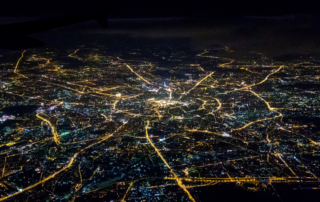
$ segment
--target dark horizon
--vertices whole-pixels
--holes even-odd
[[[55,15],[63,16],[86,15],[93,14],[103,9],[112,8],[109,18],[154,18],[177,17],[199,17],[208,18],[238,16],[276,16],[289,15],[306,14],[317,15],[320,10],[316,2],[306,1],[302,4],[297,2],[289,1],[284,1],[280,2],[276,1],[261,1],[253,3],[250,1],[223,1],[208,3],[208,1],[171,1],[167,0],[163,1],[150,2],[145,0],[135,1],[128,1],[108,2],[100,0],[94,0],[89,3],[75,1],[71,0],[65,1],[60,0],[52,1],[44,1],[34,0],[28,1],[13,0],[9,1],[3,2],[0,9],[0,16],[15,17],[46,16]]]

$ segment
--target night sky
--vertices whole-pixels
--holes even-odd
[[[280,53],[319,53],[320,37],[319,8],[316,1],[305,1],[301,2],[289,1],[262,0],[254,2],[246,0],[240,1],[205,1],[201,0],[191,1],[174,1],[170,0],[156,1],[139,0],[135,1],[116,1],[94,0],[89,1],[61,0],[50,1],[36,0],[25,1],[19,0],[5,0],[0,7],[0,24],[6,24],[15,22],[41,19],[46,18],[72,16],[90,16],[100,12],[108,12],[108,29],[104,29],[94,20],[40,33],[33,34],[30,36],[43,41],[47,45],[62,45],[78,46],[89,41],[96,42],[101,42],[111,35],[119,34],[133,38],[186,38],[195,49],[202,49],[208,46],[218,44],[250,51],[256,51],[271,55],[276,55]]]
[[[145,0],[125,1],[121,0],[117,1],[95,0],[86,1],[68,0],[32,0],[28,1],[20,0],[2,0],[0,8],[0,16],[35,16],[58,15],[78,15],[91,14],[103,9],[113,7],[112,12],[110,14],[110,18],[147,18],[170,17],[208,17],[210,18],[222,16],[269,16],[295,14],[317,14],[320,10],[319,6],[317,6],[317,1],[290,1],[262,0],[258,1],[240,0],[204,1],[205,0],[183,1],[175,1],[169,0],[155,1]]]

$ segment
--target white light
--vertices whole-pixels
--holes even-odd
[[[50,107],[49,110],[51,110],[55,109],[55,107]]]

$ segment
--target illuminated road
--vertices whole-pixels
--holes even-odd
[[[116,104],[120,101],[119,100],[115,100],[113,104],[113,110],[117,109],[116,108]]]
[[[54,140],[57,145],[61,144],[60,143],[59,138],[59,136],[55,128],[49,120],[42,117],[38,114],[36,116],[40,119],[44,121],[48,124],[49,124],[50,127],[52,131]]]
[[[133,70],[130,66],[126,64],[126,68],[127,66],[130,70],[132,72],[135,74],[144,81],[149,84],[152,84],[150,82],[145,79]]]
[[[3,201],[15,196],[19,194],[29,190],[49,180],[53,178],[59,174],[72,166],[76,158],[79,154],[92,147],[108,139],[113,136],[113,134],[119,131],[127,122],[126,122],[118,128],[111,134],[104,137],[99,141],[92,144],[82,149],[78,152],[73,155],[66,166],[61,169],[53,174],[52,174],[38,182],[32,185],[25,188],[18,192],[16,192],[8,196],[0,198],[0,201]]]
[[[17,68],[19,64],[21,59],[23,58],[24,54],[26,51],[27,50],[24,50],[21,55],[21,56],[18,60],[15,67],[14,72],[15,73],[21,76],[26,78],[27,77],[21,74],[17,73]]]
[[[131,182],[125,194],[124,195],[122,200],[121,201],[121,202],[125,202],[125,200],[126,196],[135,182],[134,180],[133,182]]]
[[[249,123],[240,128],[234,129],[231,130],[231,132],[244,129],[245,128],[249,126],[258,122],[260,122],[264,121],[269,120],[280,117],[282,117],[284,116],[280,113],[274,110],[274,108],[270,107],[270,105],[267,101],[262,98],[256,93],[250,90],[247,91],[252,93],[257,97],[265,102],[269,110],[279,114],[279,115],[274,117],[262,119],[257,120]]]
[[[226,94],[231,92],[238,91],[250,88],[251,87],[259,85],[263,83],[267,80],[268,80],[269,76],[270,76],[276,73],[281,70],[284,66],[284,65],[281,66],[275,71],[267,75],[263,80],[256,84],[254,84],[247,86],[237,89],[230,91],[228,91],[224,93],[219,93],[222,94]]]
[[[66,196],[73,201],[81,195],[90,193],[102,197],[111,189],[110,185],[119,182],[121,195],[117,195],[117,200],[123,202],[136,196],[136,190],[140,188],[137,182],[138,176],[152,179],[143,188],[149,189],[170,186],[180,186],[173,189],[179,190],[176,195],[166,198],[173,200],[182,196],[189,201],[194,201],[192,188],[214,185],[220,183],[235,183],[248,191],[246,184],[297,183],[319,183],[317,166],[309,161],[309,156],[317,153],[320,145],[315,122],[304,123],[286,118],[283,123],[281,118],[311,113],[316,116],[320,108],[317,96],[320,92],[316,89],[303,92],[289,90],[288,84],[319,80],[320,76],[300,73],[305,69],[314,70],[303,62],[299,68],[289,63],[259,64],[263,69],[268,68],[267,73],[254,72],[249,69],[254,66],[251,59],[235,61],[226,57],[207,56],[211,51],[205,51],[197,56],[206,58],[199,60],[209,62],[203,64],[207,70],[218,63],[222,72],[205,71],[196,60],[194,64],[183,64],[184,54],[172,55],[163,59],[175,61],[176,67],[166,66],[153,60],[154,55],[147,62],[145,57],[136,57],[126,60],[104,52],[99,58],[86,48],[81,50],[81,57],[89,56],[88,60],[77,57],[79,48],[67,56],[81,60],[80,71],[69,68],[65,61],[58,61],[60,54],[52,54],[50,59],[45,58],[53,51],[28,54],[23,51],[20,58],[12,63],[13,76],[0,83],[4,93],[2,107],[14,106],[18,103],[38,106],[36,117],[42,119],[34,122],[32,117],[8,117],[19,122],[15,128],[5,132],[1,146],[5,148],[2,152],[4,162],[2,173],[3,180],[12,180],[14,190],[6,190],[0,201],[9,200],[23,192],[30,194],[42,190],[49,197],[60,197],[58,184],[66,182],[70,189]],[[142,154],[154,164],[154,157],[161,164],[167,174],[163,185],[158,185],[157,177],[147,170],[143,160],[136,158],[136,152]],[[105,178],[105,172],[117,174],[123,170],[127,173],[124,179],[117,178],[103,188],[105,192],[93,193],[103,189],[98,186],[86,192],[86,185],[97,178]],[[14,188],[17,176],[25,175],[24,166],[30,164],[34,167],[30,172],[36,171],[40,175],[26,184],[17,183],[18,189]],[[97,162],[107,162],[114,156],[126,162],[106,167],[101,166],[91,166]],[[222,145],[222,153],[212,159],[201,154],[209,155]],[[130,126],[118,125],[132,117],[136,117]],[[279,73],[284,71],[284,64],[289,64],[285,70],[289,78],[281,79]],[[46,155],[40,147],[50,154],[44,162],[34,157]],[[224,172],[223,177],[200,177],[203,176],[215,176],[216,168]],[[53,132],[48,135],[43,128],[44,122]],[[111,142],[105,145],[101,142],[112,139],[112,147],[108,148]],[[250,191],[259,191],[266,187],[257,186]],[[58,122],[65,136],[58,134]],[[169,85],[163,86],[163,79],[168,80]],[[151,125],[155,135],[148,134]],[[74,176],[71,181],[65,179],[67,175]],[[255,167],[245,166],[256,161]],[[282,144],[283,139],[287,139],[290,144]],[[128,156],[122,155],[122,151],[128,152]],[[92,61],[92,56],[100,62]],[[134,50],[133,55],[141,54]],[[52,183],[52,189],[46,189]],[[69,57],[68,61],[76,61]],[[54,123],[50,117],[56,118]],[[226,51],[232,51],[226,46]],[[166,72],[160,75],[158,71]],[[118,128],[111,134],[113,128]],[[228,62],[221,65],[221,61]],[[274,91],[269,90],[274,86]]]
[[[296,174],[291,168],[284,160],[281,156],[281,154],[277,153],[274,155],[277,156],[286,166],[292,173],[294,176],[298,176]]]
[[[309,182],[318,183],[317,178],[309,177],[302,177],[304,178],[298,177],[243,177],[223,178],[217,178],[202,177],[198,178],[179,178],[179,180],[190,182],[207,182],[226,183],[242,182],[249,183],[259,183],[263,182],[282,183],[294,183]],[[175,178],[171,177],[164,177],[165,180],[176,180]]]
[[[169,91],[169,100],[173,99],[172,98],[172,90],[170,88],[166,91]]]
[[[189,94],[191,91],[199,85],[205,80],[213,74],[215,72],[211,72],[211,73],[204,77],[204,78],[197,82],[195,86],[185,93],[185,95]]]
[[[214,98],[218,103],[219,105],[217,109],[213,111],[212,110],[212,114],[217,111],[220,110],[222,105],[220,101],[216,98]]]
[[[53,83],[41,80],[38,80],[38,81],[47,83],[51,85],[54,85],[64,88],[74,91],[80,94],[84,94],[84,92],[78,90],[65,86],[58,84]]]
[[[15,67],[14,72],[15,73],[17,73],[17,68],[21,59],[23,58],[24,54],[26,51],[27,50],[24,50],[21,55],[21,56],[18,60]]]
[[[146,136],[148,141],[155,150],[156,151],[158,155],[166,165],[169,169],[174,177],[174,178],[177,182],[179,186],[180,187],[186,192],[188,196],[191,201],[195,202],[195,201],[191,194],[190,193],[182,183],[180,179],[178,177],[174,172],[170,166],[164,158],[160,152],[155,146],[152,142],[150,138],[149,139],[148,131],[149,121],[147,121],[147,124],[145,128],[146,132]]]
[[[228,63],[220,64],[219,67],[223,67],[223,68],[228,65],[232,64],[234,61],[233,59],[232,61],[231,61]]]
[[[199,98],[196,98],[203,102],[203,104],[201,105],[202,106],[197,109],[200,110],[205,110],[205,109],[204,105],[205,106],[207,102],[206,100],[203,100]]]
[[[259,72],[254,72],[250,70],[247,68],[241,68],[239,69],[243,69],[251,73],[257,74]]]
[[[4,177],[5,169],[6,161],[7,157],[5,157],[4,165],[2,175],[2,177]]]
[[[194,130],[186,130],[186,131],[194,133],[198,133],[196,132],[203,133],[212,134],[218,136],[229,138],[230,138],[243,141],[243,139],[237,138],[230,136],[222,136],[224,135],[216,132],[213,132],[205,130],[198,130],[192,129]]]
[[[105,122],[109,121],[108,120],[107,116],[103,114],[100,114],[105,118]]]
[[[77,49],[72,53],[67,56],[70,57],[75,58],[81,60],[81,58],[76,57],[78,56],[73,56],[80,50],[78,49]]]
[[[82,95],[83,94],[90,94],[88,95],[99,97],[98,95],[94,95],[97,94],[106,96],[115,97],[116,97],[116,95],[110,94],[99,92],[100,91],[106,91],[103,89],[97,89],[97,91],[94,91],[91,93],[84,92],[82,89],[81,91],[73,88],[71,88],[67,86],[59,84],[57,84],[50,82],[42,80],[38,80],[38,81],[48,83],[48,84],[57,86],[68,89],[69,90],[74,91]],[[113,88],[109,88],[105,90],[112,90],[120,87],[115,87]],[[87,88],[95,89],[97,88],[93,88],[89,87]],[[70,85],[76,85],[74,84],[67,84]],[[124,97],[127,98],[127,96]],[[84,85],[79,85],[82,86]],[[94,93],[95,93],[95,94],[91,94]]]

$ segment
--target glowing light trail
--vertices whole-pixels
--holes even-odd
[[[72,53],[67,56],[71,57],[76,58],[78,59],[79,58],[73,55],[75,54],[80,50],[78,49],[76,50]]]
[[[267,101],[262,98],[256,93],[250,90],[247,91],[252,93],[260,99],[264,101],[266,104],[269,110],[275,112],[279,114],[279,115],[274,117],[262,119],[257,120],[249,123],[240,128],[234,129],[231,130],[231,132],[238,130],[241,130],[249,126],[258,122],[260,122],[273,119],[278,117],[282,117],[284,116],[280,113],[274,110],[274,108],[270,107],[270,105]]]
[[[133,182],[135,181],[131,182],[125,194],[124,195],[122,200],[121,201],[121,202],[125,202],[125,200],[126,196],[135,182]]]
[[[105,120],[106,123],[108,120],[107,116],[103,114],[100,115],[104,116]]]
[[[24,54],[26,51],[27,50],[24,50],[21,55],[21,56],[18,60],[15,67],[14,72],[15,73],[23,77],[27,77],[21,74],[17,73],[17,68],[21,59],[23,58]]]
[[[219,93],[222,94],[226,94],[232,92],[241,90],[246,89],[247,89],[254,86],[259,85],[265,82],[269,77],[270,76],[276,73],[281,70],[284,66],[284,65],[281,66],[275,71],[267,75],[263,80],[256,84],[254,84],[247,86],[237,89],[230,91],[228,91],[224,93]]]
[[[60,144],[59,137],[59,136],[55,128],[49,120],[42,117],[38,114],[36,116],[44,121],[49,124],[50,127],[52,131],[54,138],[54,140],[58,146]]]
[[[213,98],[218,102],[219,106],[216,110],[212,111],[212,114],[217,111],[220,110],[222,105],[220,101],[216,98]]]
[[[223,68],[227,65],[229,65],[233,63],[235,61],[233,60],[228,63],[220,64],[219,67],[223,67]]]
[[[0,201],[3,201],[15,196],[19,194],[29,190],[49,180],[53,178],[65,170],[71,167],[75,160],[78,155],[88,149],[108,139],[113,136],[113,134],[120,130],[127,122],[126,122],[118,128],[110,135],[108,135],[101,140],[90,145],[82,149],[78,152],[73,155],[70,160],[68,164],[64,167],[58,171],[52,174],[38,182],[21,190],[21,191],[16,192],[8,196],[0,198]]]
[[[6,161],[7,157],[5,157],[4,167],[3,168],[2,177],[4,177],[5,169]]]
[[[78,92],[80,94],[84,94],[84,92],[74,89],[73,89],[69,87],[58,84],[53,83],[41,80],[38,80],[38,81],[47,83],[51,85],[53,85],[60,86],[60,87],[68,89],[74,91]]]
[[[198,130],[192,129],[194,130],[186,130],[186,131],[194,133],[198,132],[201,133],[213,134],[219,136],[223,137],[230,138],[243,141],[243,139],[237,138],[230,136],[223,136],[222,134],[218,133],[205,130]]]
[[[297,180],[303,180],[303,182],[310,180],[310,182],[316,182],[314,181],[318,179],[317,178],[309,177],[302,178],[300,177],[243,177],[223,178],[216,178],[202,177],[200,178],[179,178],[177,179],[191,182],[217,182],[221,183],[240,182],[246,182],[251,183],[264,181],[268,182],[271,181],[274,183],[284,183],[297,182]],[[164,177],[165,180],[175,180],[175,178],[171,177]]]
[[[151,84],[150,82],[149,82],[137,73],[128,65],[126,63],[126,67],[128,67],[131,71],[132,72],[138,76],[140,78],[146,82],[146,83]]]
[[[183,93],[180,97],[179,99],[181,99],[183,95],[187,95],[188,94],[195,88],[199,85],[206,79],[214,73],[215,72],[211,72],[211,73],[202,79],[198,82],[197,82],[195,86],[188,91]]]
[[[277,156],[287,167],[292,173],[293,174],[296,176],[298,176],[296,174],[289,166],[284,160],[283,158],[282,160],[281,154],[277,153],[274,155]]]
[[[210,76],[215,72],[211,72],[211,73],[202,79],[198,82],[197,81],[196,85],[187,92],[186,91],[186,96],[189,92],[190,94],[190,90],[191,91],[199,85]]]
[[[119,100],[115,100],[113,104],[113,110],[117,109],[116,108],[116,104],[120,101]]]
[[[160,152],[155,146],[152,142],[150,138],[149,139],[148,131],[149,121],[147,121],[147,124],[145,128],[146,130],[146,136],[148,141],[155,150],[156,151],[158,155],[166,165],[169,169],[173,175],[175,180],[176,180],[179,186],[186,192],[188,196],[191,201],[195,202],[195,200],[190,193],[182,183],[180,179],[178,177],[174,172],[170,166],[164,158]]]

